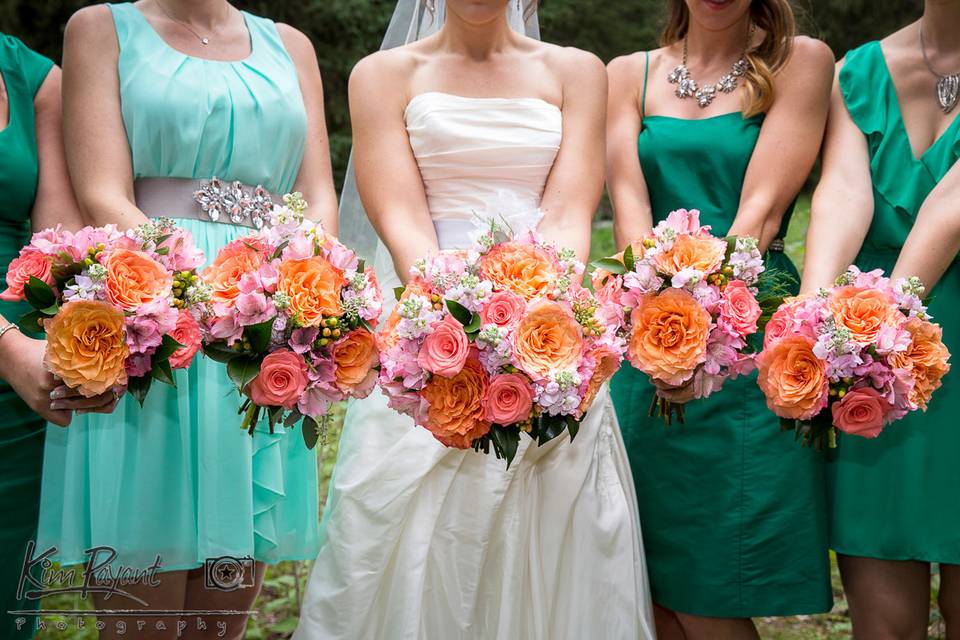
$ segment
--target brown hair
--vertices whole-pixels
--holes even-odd
[[[748,66],[745,76],[742,110],[745,118],[768,111],[774,100],[774,77],[785,65],[791,53],[796,27],[794,12],[789,0],[751,0],[749,13],[751,22],[764,34],[763,40],[747,50],[746,57]],[[668,46],[682,40],[688,31],[690,15],[685,0],[669,0],[668,18],[660,39],[661,46]]]
[[[538,9],[543,4],[543,0],[532,0],[526,8],[524,12],[524,18],[527,19],[531,17]],[[435,0],[421,0],[424,4],[427,10],[432,14],[435,12]],[[512,1],[519,1],[517,0],[509,0]]]

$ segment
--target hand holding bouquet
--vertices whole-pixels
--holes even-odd
[[[269,224],[259,231],[233,241],[221,249],[212,264],[203,271],[202,278],[212,293],[203,317],[204,353],[227,365],[227,372],[239,391],[248,396],[240,408],[242,426],[252,434],[262,411],[266,411],[271,432],[278,423],[290,428],[301,420],[305,442],[311,449],[316,443],[331,402],[365,397],[374,389],[379,361],[373,330],[382,309],[382,299],[374,271],[364,266],[355,253],[324,232],[321,226],[303,218],[305,205],[298,193],[284,197],[287,207],[276,207]]]
[[[142,405],[153,379],[175,386],[172,370],[189,366],[200,345],[200,334],[195,315],[208,294],[194,271],[204,260],[204,254],[194,246],[190,234],[167,219],[155,219],[123,233],[114,226],[86,227],[74,234],[59,227],[38,232],[11,263],[7,275],[7,287],[0,298],[11,301],[25,300],[35,309],[21,320],[25,328],[47,332],[46,367],[69,387],[88,397],[128,389]]]
[[[622,346],[617,308],[599,303],[580,283],[584,267],[569,250],[559,250],[543,242],[533,231],[515,235],[494,222],[470,251],[443,252],[414,264],[407,287],[397,289],[398,303],[378,337],[381,347],[380,384],[392,408],[411,416],[446,446],[488,452],[492,443],[496,455],[511,464],[518,449],[521,431],[542,445],[567,430],[572,440],[602,384],[620,367]]]
[[[764,349],[758,358],[759,382],[771,410],[781,417],[785,429],[794,429],[807,445],[835,447],[837,431],[869,438],[877,437],[885,426],[918,409],[925,409],[949,368],[949,355],[939,326],[931,322],[921,299],[923,288],[916,278],[893,283],[878,270],[865,273],[852,266],[831,289],[787,301],[774,315],[767,326]]]

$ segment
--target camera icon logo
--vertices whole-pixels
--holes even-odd
[[[206,588],[227,592],[254,587],[256,580],[254,559],[248,556],[240,558],[228,556],[206,559],[204,567],[204,580]]]

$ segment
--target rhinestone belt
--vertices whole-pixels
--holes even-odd
[[[137,206],[149,217],[163,217],[195,219],[242,226],[258,229],[262,228],[268,221],[274,205],[280,203],[282,199],[259,185],[253,187],[237,181],[227,182],[214,177],[209,180],[201,180],[177,178],[141,178],[134,181],[134,189]]]

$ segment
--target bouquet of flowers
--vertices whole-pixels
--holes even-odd
[[[617,330],[617,310],[601,304],[581,282],[584,267],[570,250],[559,250],[541,240],[533,231],[515,234],[504,225],[491,221],[474,247],[467,251],[442,252],[413,265],[407,286],[394,291],[399,301],[379,335],[381,354],[380,385],[393,409],[411,416],[446,446],[488,452],[492,443],[496,456],[512,463],[523,432],[542,445],[567,430],[572,440],[602,384],[619,368],[623,344]]]
[[[626,342],[626,357],[633,366],[648,375],[659,388],[649,412],[651,416],[659,412],[670,425],[674,412],[683,423],[683,401],[709,396],[720,389],[725,380],[752,372],[754,355],[747,339],[762,328],[765,307],[771,312],[782,299],[775,294],[778,287],[766,283],[763,289],[771,293],[760,295],[758,287],[765,270],[756,240],[748,237],[718,238],[710,234],[710,226],[701,226],[698,211],[681,209],[673,212],[645,237],[635,242],[620,255],[599,260],[591,277],[598,300],[619,308]]]
[[[759,382],[771,410],[782,419],[784,429],[794,429],[805,444],[834,447],[838,431],[869,438],[877,437],[887,425],[916,410],[925,408],[949,368],[949,352],[943,342],[941,327],[931,322],[921,298],[924,289],[917,278],[892,282],[879,270],[864,273],[852,266],[830,289],[788,300],[773,316],[767,326],[764,348],[758,358]]]
[[[209,296],[194,270],[205,260],[203,253],[194,246],[191,235],[168,219],[154,219],[123,233],[114,226],[86,227],[73,234],[59,227],[38,232],[11,263],[6,277],[7,287],[0,298],[10,301],[26,300],[34,309],[20,321],[26,330],[45,331],[47,340],[45,366],[66,384],[88,398],[112,390],[118,393],[128,389],[142,405],[153,379],[175,386],[172,370],[189,367],[200,345],[200,333],[196,315]]]
[[[285,207],[274,207],[268,226],[225,245],[201,276],[212,292],[202,319],[204,354],[226,364],[229,377],[245,397],[239,411],[243,416],[242,425],[251,435],[263,411],[267,414],[271,433],[278,423],[291,429],[300,419],[306,445],[312,449],[323,431],[331,402],[368,396],[375,385],[379,363],[374,330],[382,309],[382,298],[373,268],[365,267],[356,254],[302,215],[306,205],[298,193],[284,196]]]

